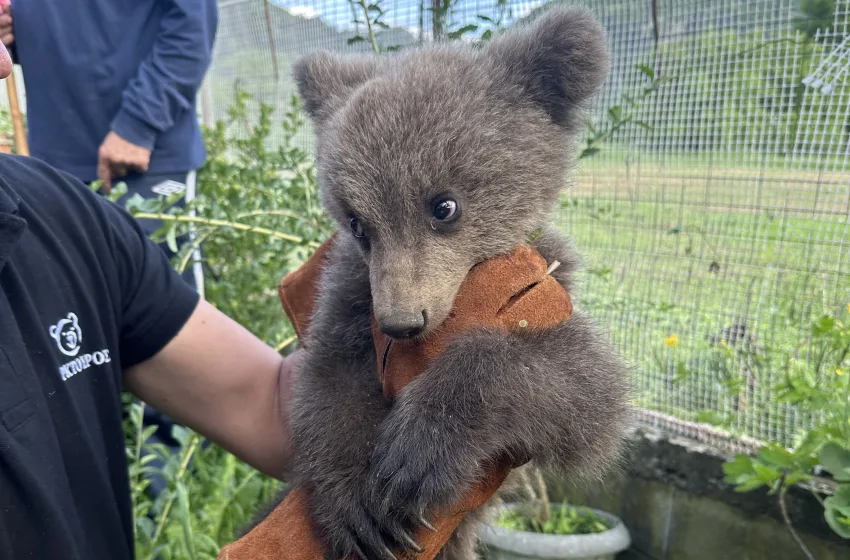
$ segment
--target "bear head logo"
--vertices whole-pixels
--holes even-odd
[[[73,313],[69,313],[66,317],[60,320],[57,324],[50,327],[49,334],[56,342],[60,351],[67,356],[73,357],[77,355],[80,349],[80,345],[82,340],[82,335],[77,316]]]

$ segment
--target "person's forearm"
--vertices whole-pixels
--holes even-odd
[[[171,417],[177,422],[196,431],[262,472],[279,479],[284,479],[290,461],[289,402],[293,367],[301,356],[300,352],[283,358],[273,349],[209,304],[202,300],[180,333],[156,356],[127,372],[126,379],[127,388],[147,403]]]
[[[237,415],[231,415],[230,429],[220,431],[215,427],[198,426],[197,431],[210,434],[208,437],[241,460],[267,475],[282,481],[286,480],[291,458],[291,447],[289,425],[289,403],[292,362],[290,358],[282,358],[267,389],[258,391],[255,396],[246,398],[246,407],[243,411],[242,422],[237,421]],[[222,422],[228,421],[222,417]]]

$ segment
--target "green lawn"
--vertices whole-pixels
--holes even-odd
[[[712,422],[760,439],[789,440],[795,427],[808,421],[795,411],[775,402],[775,383],[782,381],[789,357],[800,355],[807,345],[811,322],[825,312],[841,317],[850,298],[850,226],[848,220],[850,173],[789,170],[785,164],[748,166],[717,157],[642,158],[627,164],[622,153],[610,152],[599,158],[584,160],[576,173],[575,185],[564,199],[559,223],[574,239],[586,259],[579,302],[609,328],[612,336],[634,366],[642,405],[686,418]],[[827,384],[830,372],[817,372]]]

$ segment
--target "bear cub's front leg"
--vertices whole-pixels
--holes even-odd
[[[407,387],[380,428],[377,444],[373,453],[369,479],[375,481],[375,503],[380,515],[404,521],[453,505],[483,476],[487,461],[509,454],[522,461],[529,456],[544,467],[553,467],[574,476],[598,474],[616,454],[627,413],[624,367],[612,353],[608,344],[586,316],[576,312],[569,320],[546,332],[509,334],[484,330],[459,336],[427,370]]]
[[[372,559],[391,558],[388,548],[412,545],[409,536],[401,532],[393,521],[380,518],[369,504],[372,486],[368,476],[369,459],[376,440],[377,429],[390,410],[391,404],[384,396],[376,372],[376,359],[370,327],[371,302],[368,276],[359,254],[348,239],[340,239],[335,244],[321,279],[321,290],[308,334],[307,352],[296,375],[291,419],[294,459],[295,486],[307,488],[309,514],[318,534],[329,550],[329,559],[349,558],[353,554]]]

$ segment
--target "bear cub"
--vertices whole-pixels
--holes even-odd
[[[481,477],[481,464],[497,456],[531,457],[537,465],[579,479],[597,478],[618,461],[629,411],[626,370],[612,346],[583,312],[543,334],[505,334],[484,329],[463,334],[391,403],[384,397],[376,375],[376,358],[370,330],[372,312],[382,332],[398,340],[429,336],[448,316],[462,281],[474,264],[510,251],[537,232],[533,245],[549,263],[562,263],[553,273],[569,292],[577,260],[569,242],[550,224],[582,131],[582,109],[603,84],[609,67],[604,30],[589,12],[580,8],[552,8],[531,23],[508,30],[483,46],[440,43],[377,58],[316,52],[298,61],[293,69],[298,89],[316,130],[318,179],[322,204],[341,229],[321,279],[320,293],[307,337],[307,354],[296,377],[292,415],[294,484],[310,489],[310,514],[333,559],[354,557],[389,560],[419,548],[411,536],[437,508],[451,505]],[[467,517],[439,556],[445,560],[474,559],[477,514]]]

